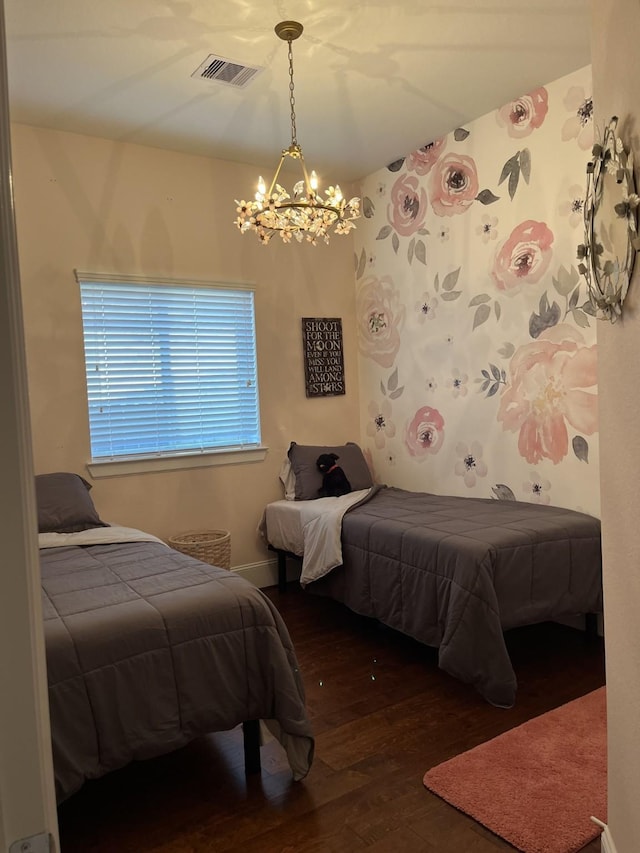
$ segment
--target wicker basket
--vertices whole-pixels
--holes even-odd
[[[208,529],[208,530],[189,531],[178,534],[168,539],[168,543],[172,548],[202,561],[228,570],[230,569],[231,551],[230,532],[225,530]]]

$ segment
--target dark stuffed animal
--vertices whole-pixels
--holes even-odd
[[[320,454],[316,462],[317,467],[323,475],[323,482],[322,486],[319,490],[319,497],[333,496],[337,497],[351,492],[351,485],[342,468],[335,463],[340,458],[334,453]]]

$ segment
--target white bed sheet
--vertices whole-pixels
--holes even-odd
[[[308,501],[279,500],[268,504],[264,513],[263,524],[265,540],[274,548],[287,551],[303,558],[300,582],[302,586],[321,577],[342,563],[341,534],[342,519],[347,510],[365,498],[371,489],[357,491],[338,497],[321,498]]]
[[[90,529],[74,533],[60,533],[50,532],[38,534],[39,548],[52,548],[76,545],[81,546],[142,541],[154,541],[166,545],[162,540],[151,534],[135,529],[114,524],[107,527],[90,528]]]
[[[302,521],[301,506],[305,502],[282,499],[266,505],[264,521],[266,538],[268,543],[274,548],[287,551],[296,555],[302,557],[304,552],[303,527]]]

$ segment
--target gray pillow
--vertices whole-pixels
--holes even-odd
[[[50,532],[63,533],[77,532],[92,528],[109,526],[100,519],[89,493],[91,486],[85,479],[75,473],[57,472],[55,473],[36,475],[35,480],[36,496],[38,516],[38,529],[40,533]]]
[[[323,476],[316,466],[316,461],[319,455],[325,453],[334,453],[339,457],[337,463],[344,471],[351,485],[353,492],[373,487],[373,482],[371,474],[361,449],[357,444],[350,442],[340,446],[318,446],[300,445],[292,442],[288,451],[288,455],[295,478],[295,500],[311,500],[319,497],[318,492],[322,485]]]

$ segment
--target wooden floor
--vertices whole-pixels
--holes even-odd
[[[519,684],[516,707],[506,711],[491,707],[473,690],[437,669],[436,652],[350,613],[339,604],[303,592],[292,583],[285,595],[273,588],[265,591],[281,610],[292,636],[306,685],[308,707],[316,736],[316,758],[306,780],[294,784],[279,746],[274,742],[262,748],[262,775],[245,780],[241,730],[209,736],[167,756],[131,766],[85,786],[59,808],[62,853],[296,853],[339,853],[364,850],[374,853],[486,853],[514,848],[425,789],[421,780],[427,769],[546,711],[589,692],[604,684],[604,655],[601,641],[588,643],[581,632],[550,623],[507,633],[507,641]],[[597,839],[583,849],[591,853],[601,850]]]

